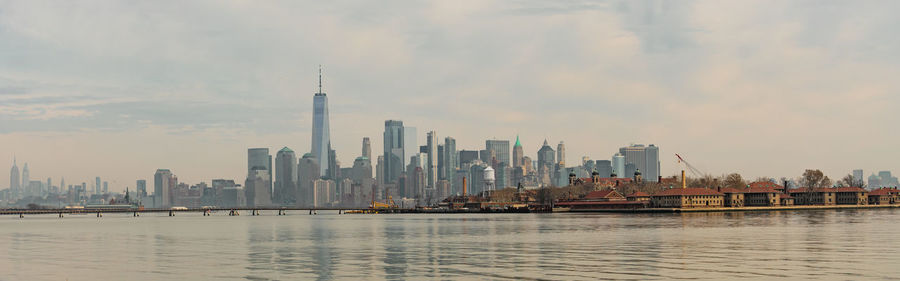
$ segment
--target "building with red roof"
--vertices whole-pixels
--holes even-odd
[[[868,194],[868,203],[871,205],[885,205],[896,204],[898,201],[898,196],[900,196],[900,190],[896,188],[882,188],[870,191]]]
[[[722,188],[720,187],[716,190],[724,194],[724,206],[729,207],[743,207],[745,204],[745,195],[743,190],[732,188]]]
[[[651,196],[651,205],[660,208],[699,208],[720,207],[724,207],[724,194],[716,190],[704,188],[673,188],[660,191]]]
[[[626,195],[626,199],[629,201],[650,201],[650,197],[651,197],[649,193],[638,191],[633,192],[633,193]]]

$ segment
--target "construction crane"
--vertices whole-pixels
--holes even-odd
[[[702,178],[705,174],[702,172],[694,166],[689,163],[682,157],[678,154],[676,152],[675,156],[677,157],[679,164],[683,164],[687,170],[688,169],[695,177]],[[685,170],[682,170],[682,188],[686,188],[686,179]]]

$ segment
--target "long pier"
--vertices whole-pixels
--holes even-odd
[[[277,215],[287,215],[287,211],[307,211],[311,214],[315,214],[319,211],[338,211],[339,214],[349,211],[362,212],[397,213],[410,211],[410,209],[390,208],[377,209],[365,208],[291,208],[269,207],[247,207],[225,208],[216,207],[214,208],[149,208],[145,209],[113,208],[68,208],[46,209],[0,209],[0,215],[18,215],[23,218],[26,215],[34,215],[57,214],[61,217],[67,214],[95,214],[99,217],[106,213],[131,213],[136,217],[143,213],[168,213],[169,216],[174,216],[178,213],[201,213],[205,216],[209,216],[214,212],[226,212],[231,216],[240,215],[241,211],[253,216],[260,215],[260,211],[277,211]]]

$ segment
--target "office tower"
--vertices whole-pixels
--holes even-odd
[[[10,171],[10,185],[9,187],[11,192],[14,199],[18,199],[20,195],[20,189],[21,183],[19,171],[18,166],[17,168],[15,157],[14,162],[12,167]]]
[[[658,147],[652,144],[648,146],[637,144],[626,147],[621,147],[619,153],[624,157],[625,165],[632,162],[635,166],[635,170],[641,170],[644,181],[657,182],[660,174],[659,152]],[[626,172],[626,177],[630,177],[632,176]]]
[[[552,183],[553,174],[555,171],[556,162],[555,159],[556,154],[554,150],[549,145],[546,138],[542,146],[538,151],[538,167],[536,167],[538,174],[540,183],[548,185]]]
[[[403,122],[398,120],[385,120],[385,130],[383,135],[384,157],[384,183],[395,183],[397,179],[402,172],[406,162],[406,158],[404,156],[405,143]],[[414,154],[414,151],[409,152]]]
[[[384,186],[385,182],[384,183],[385,175],[385,165],[384,156],[378,156],[376,164],[376,177],[378,186]]]
[[[635,173],[638,169],[636,164],[632,163],[627,163],[626,162],[624,172],[625,170],[625,174],[618,177],[623,178],[633,178],[633,177]]]
[[[566,163],[566,154],[565,145],[563,141],[560,141],[560,142],[557,147],[557,158],[556,156],[559,165],[563,167],[565,167]]]
[[[296,178],[297,160],[294,151],[286,147],[285,147],[277,152],[275,163],[275,186],[273,196],[273,203],[278,205],[287,206],[295,205],[296,201]]]
[[[147,196],[146,184],[146,180],[137,180],[136,183],[137,198],[143,198]]]
[[[61,178],[60,184],[59,187],[59,191],[62,192],[65,188],[65,182],[64,178]]]
[[[492,151],[492,154],[495,159],[486,159],[482,158],[482,160],[491,165],[495,162],[498,163],[503,167],[509,166],[511,164],[510,159],[510,148],[508,140],[486,140],[485,144],[486,144],[485,150]]]
[[[257,166],[258,169],[253,169],[249,171],[244,187],[246,205],[252,207],[259,207],[272,205],[271,198],[270,181],[271,175],[268,174],[268,170],[261,167]]]
[[[533,164],[533,160],[529,156],[525,156],[523,157],[522,158],[522,164],[523,170],[526,175],[534,172]]]
[[[864,175],[864,171],[861,169],[856,169],[852,171],[853,178],[858,181],[863,181],[864,181]],[[864,185],[866,184],[863,182],[863,186]]]
[[[484,170],[490,166],[480,162],[475,162],[470,168],[469,175],[471,176],[468,180],[466,194],[479,195],[484,191]]]
[[[365,137],[363,138],[362,147],[362,156],[367,158],[370,159],[372,158],[371,151],[371,146],[370,139],[369,137]]]
[[[618,178],[622,178],[626,177],[625,174],[625,160],[624,156],[620,153],[617,153],[613,156],[612,161],[612,168],[613,172]]]
[[[405,159],[403,159],[403,162],[409,161],[410,157],[420,152],[420,147],[418,144],[418,138],[417,129],[414,127],[403,127],[403,146]]]
[[[335,182],[331,180],[318,179],[313,182],[312,206],[316,208],[321,207],[328,207],[333,200],[333,198],[335,191]]]
[[[299,206],[312,206],[314,200],[313,197],[313,184],[316,180],[320,179],[319,174],[318,160],[310,153],[306,153],[299,161],[298,168],[298,198],[297,202]]]
[[[27,161],[23,167],[21,178],[22,185],[21,183],[20,187],[23,189],[27,188],[30,182],[30,175]]]
[[[517,134],[515,145],[514,143],[513,149],[512,156],[513,154],[512,165],[514,167],[520,167],[524,166],[524,157],[523,148],[520,142],[519,137]]]
[[[442,144],[438,144],[437,147],[437,175],[438,175],[436,180],[441,180],[445,179],[445,173],[444,166],[445,162],[444,158],[445,156],[444,149],[444,145]]]
[[[353,165],[351,174],[349,178],[356,184],[360,184],[364,179],[369,179],[373,178],[371,162],[367,157],[362,156],[356,158]]]
[[[172,202],[170,194],[171,190],[174,187],[173,182],[174,176],[170,170],[166,169],[158,169],[154,175],[154,206],[163,208],[170,207]]]
[[[605,178],[610,177],[610,176],[613,172],[612,163],[610,160],[597,160],[596,162],[595,160],[594,170],[598,173],[601,178]]]
[[[464,164],[471,163],[475,161],[480,159],[479,155],[481,151],[473,150],[462,150],[460,151],[459,152],[459,168],[462,168],[463,163]]]
[[[327,162],[329,166],[326,170],[325,178],[334,180],[338,180],[341,178],[340,171],[340,164],[337,160],[336,151],[330,148],[328,154],[329,160]]]
[[[455,180],[455,172],[459,165],[459,157],[458,152],[456,148],[456,140],[451,137],[445,137],[443,148],[443,154],[444,154],[442,167],[443,171],[444,179],[448,181],[451,187],[452,187]]]
[[[327,95],[322,90],[322,84],[321,65],[319,71],[319,91],[314,96],[314,101],[312,141],[312,147],[311,152],[315,158],[319,160],[320,175],[325,175],[327,168],[332,167],[329,162],[331,159],[329,153],[331,149],[330,136],[328,105]]]
[[[437,137],[435,131],[431,131],[427,133],[426,148],[427,146],[427,164],[425,167],[427,170],[427,187],[434,187],[438,177],[437,166]]]
[[[272,178],[273,174],[272,167],[272,157],[269,153],[269,148],[249,148],[248,151],[248,158],[247,173],[248,175],[253,174],[253,171],[258,170],[265,170],[269,177],[266,182],[270,183],[269,190],[269,194],[271,194],[272,184]]]
[[[486,150],[480,150],[479,153],[479,159],[484,163],[489,165],[496,161],[499,163],[498,159],[496,157],[496,153],[492,150],[484,149]]]
[[[108,193],[108,182],[106,181],[103,182],[103,187],[102,192],[103,194]],[[49,184],[49,178],[48,180],[48,186]]]

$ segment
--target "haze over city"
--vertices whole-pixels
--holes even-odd
[[[837,178],[857,168],[872,172],[897,169],[900,154],[891,141],[897,138],[898,68],[900,41],[892,32],[900,23],[896,1],[878,5],[847,2],[669,2],[653,1],[603,2],[479,1],[358,3],[209,1],[160,5],[155,2],[93,3],[0,1],[0,155],[7,164],[29,162],[32,179],[65,178],[71,184],[89,182],[99,175],[117,192],[139,179],[151,179],[156,168],[173,169],[181,181],[195,183],[221,177],[241,181],[246,177],[247,147],[268,147],[273,153],[286,145],[302,154],[310,150],[313,94],[317,91],[318,65],[324,65],[324,90],[329,96],[331,142],[343,166],[354,162],[363,136],[372,139],[373,155],[381,155],[384,120],[395,119],[417,128],[419,145],[428,131],[456,138],[458,149],[484,149],[484,139],[521,140],[525,154],[534,157],[545,138],[553,145],[565,140],[568,163],[580,162],[582,156],[604,161],[630,142],[659,145],[662,176],[670,176],[680,170],[672,154],[679,153],[709,174],[740,173],[745,176],[796,177],[810,167]],[[9,173],[0,173],[0,183],[9,182]]]

